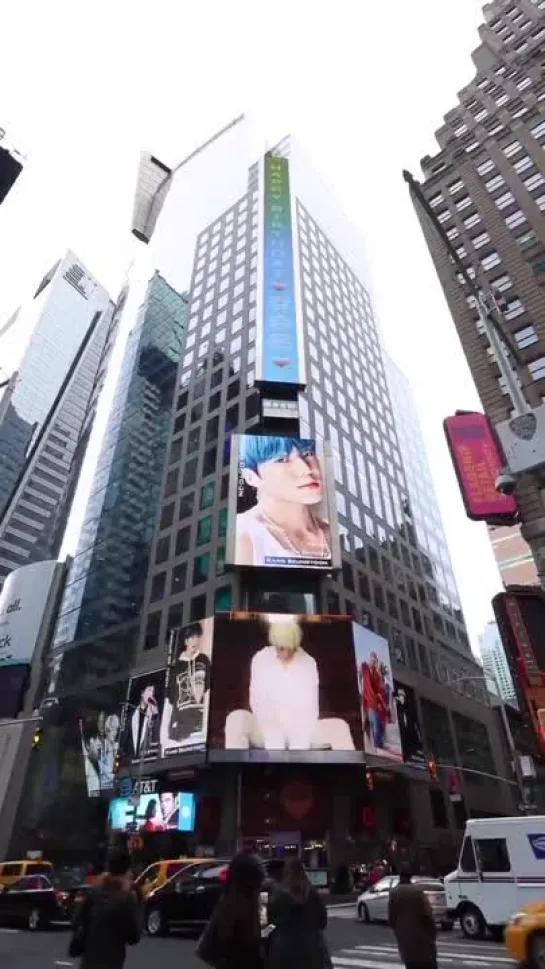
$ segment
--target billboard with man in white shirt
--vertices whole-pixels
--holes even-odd
[[[362,762],[363,740],[351,621],[346,617],[245,613],[232,613],[215,616],[208,746],[211,761],[312,762]]]

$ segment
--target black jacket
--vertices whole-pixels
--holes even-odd
[[[389,922],[394,932],[402,961],[408,964],[412,962],[424,966],[435,966],[437,957],[436,942],[436,927],[429,901],[421,888],[416,884],[400,884],[389,893]]]
[[[106,877],[104,881],[90,892],[74,919],[74,930],[77,930],[78,920],[84,919],[86,926],[85,939],[85,950],[81,960],[81,969],[122,969],[125,961],[126,946],[135,944],[139,941],[141,933],[140,907],[135,894],[126,890],[120,879]]]
[[[300,901],[288,890],[280,886],[270,894],[268,908],[268,923],[276,927],[269,938],[267,961],[269,969],[327,969],[332,965],[323,934],[327,924],[327,910],[319,894],[312,888],[305,901]]]

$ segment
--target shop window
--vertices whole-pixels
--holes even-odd
[[[186,553],[189,547],[190,533],[190,527],[187,526],[178,530],[176,541],[176,546],[175,550],[176,556]]]
[[[179,520],[183,520],[189,517],[193,514],[194,500],[194,493],[192,492],[182,496],[180,501],[179,516]]]
[[[159,526],[161,530],[168,527],[173,523],[175,503],[171,503],[163,507],[162,510],[160,520],[160,526]]]
[[[197,531],[197,544],[200,545],[205,544],[211,541],[212,533],[212,516],[207,516],[199,520]]]
[[[222,586],[216,590],[214,601],[214,611],[228,611],[232,609],[233,603],[231,586]]]
[[[159,643],[159,638],[161,618],[161,612],[157,611],[150,614],[147,621],[144,644],[144,650],[148,650],[156,648]]]
[[[155,560],[156,564],[159,564],[167,560],[169,556],[170,541],[170,537],[169,536],[162,538],[157,542]]]
[[[187,562],[182,562],[174,567],[172,571],[171,582],[171,595],[175,595],[184,591],[186,585],[187,569]]]
[[[204,554],[197,556],[194,561],[193,576],[193,585],[196,586],[208,580],[211,558],[210,553],[204,553]]]
[[[215,482],[213,481],[206,484],[201,488],[200,505],[200,509],[203,510],[210,507],[214,504],[215,492]]]
[[[163,598],[165,590],[166,577],[166,573],[163,572],[156,575],[152,578],[150,601],[153,602],[157,601]]]
[[[196,481],[197,471],[197,459],[195,458],[186,463],[184,468],[183,481],[183,488],[189,487],[194,485]]]
[[[190,613],[190,621],[194,622],[204,618],[206,613],[206,595],[200,595],[195,597],[191,600]]]

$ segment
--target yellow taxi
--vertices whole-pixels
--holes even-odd
[[[163,860],[154,863],[148,866],[135,880],[134,885],[140,890],[141,894],[145,897],[163,884],[175,874],[189,866],[201,864],[208,860],[202,858],[183,858]]]
[[[45,875],[51,879],[54,874],[54,870],[53,866],[50,862],[42,860],[26,859],[19,861],[0,862],[0,885],[6,887],[10,886],[24,877],[31,875]]]
[[[529,904],[519,913],[512,916],[505,931],[505,942],[508,953],[521,964],[528,965],[535,969],[545,969],[545,901]]]

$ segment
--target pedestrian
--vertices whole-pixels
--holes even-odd
[[[437,969],[436,925],[429,902],[423,890],[417,885],[411,883],[411,872],[406,869],[401,871],[398,884],[390,893],[388,910],[389,922],[394,932],[401,959],[407,969]]]
[[[258,859],[248,853],[239,853],[233,859],[228,867],[224,891],[197,946],[197,954],[201,960],[216,969],[263,969],[263,956],[260,917],[260,893],[264,878],[263,868]]]
[[[315,888],[311,885],[303,865],[299,858],[294,857],[286,860],[282,881],[270,894],[268,906],[268,923],[274,927],[268,939],[267,962],[267,969],[331,969],[332,963],[323,934],[327,924],[327,911],[324,903]]]
[[[129,854],[122,850],[112,851],[108,860],[106,872],[84,898],[74,917],[72,938],[68,953],[72,958],[81,956],[81,969],[122,969],[125,961],[126,946],[138,943],[141,933],[141,917],[139,901],[132,887],[132,878],[129,872],[130,860]]]

